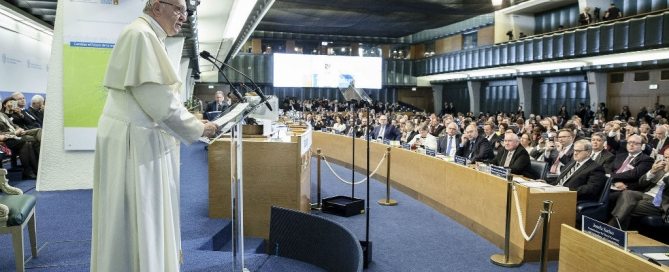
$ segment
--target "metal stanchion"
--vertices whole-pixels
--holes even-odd
[[[382,200],[377,201],[378,204],[386,206],[394,206],[398,204],[397,200],[391,199],[390,198],[390,180],[391,158],[391,147],[387,147],[387,155],[386,160],[387,164],[386,183],[386,195],[385,199],[380,199]]]
[[[490,259],[491,263],[499,266],[508,267],[516,267],[522,265],[522,260],[514,257],[510,256],[510,240],[511,218],[511,214],[513,182],[513,177],[510,173],[507,176],[507,189],[506,212],[505,232],[504,243],[504,254],[496,254],[491,256]]]
[[[320,148],[317,148],[317,203],[312,203],[311,205],[311,209],[314,210],[320,210],[322,209],[321,188],[321,163],[322,159],[321,150]]]
[[[541,249],[540,256],[540,271],[543,272],[547,271],[549,238],[550,218],[552,211],[553,202],[547,199],[544,203],[543,209],[541,212],[541,216],[543,220],[543,228]]]

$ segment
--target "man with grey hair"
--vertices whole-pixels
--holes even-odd
[[[573,145],[573,160],[567,165],[562,173],[558,176],[556,185],[567,187],[572,191],[577,191],[577,201],[588,200],[597,200],[604,189],[606,179],[604,167],[591,159],[592,150],[592,144],[586,140],[578,140]]]
[[[102,84],[108,92],[107,100],[98,123],[93,177],[91,271],[179,271],[182,260],[180,229],[179,194],[179,156],[180,142],[193,143],[203,136],[212,137],[217,129],[215,124],[200,121],[188,111],[177,96],[182,82],[172,65],[165,47],[165,39],[178,33],[186,20],[187,13],[185,0],[150,0],[144,9],[144,14],[137,18],[122,31],[111,54],[106,74]]]
[[[510,132],[505,133],[503,143],[504,149],[502,152],[498,152],[497,156],[493,159],[491,163],[505,168],[509,168],[512,174],[522,175],[526,173],[530,166],[530,158],[528,152],[520,144],[519,138],[517,134]]]
[[[40,127],[43,126],[44,112],[44,97],[40,95],[34,95],[31,99],[31,106],[27,109],[29,113],[33,115],[37,120],[37,121],[40,125]]]

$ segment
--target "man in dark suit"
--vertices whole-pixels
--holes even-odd
[[[494,124],[490,122],[485,122],[483,126],[483,135],[488,141],[494,149],[498,149],[498,152],[502,150],[501,141],[500,137],[495,133],[494,128]]]
[[[217,91],[214,96],[214,101],[208,103],[204,113],[207,118],[208,119],[212,119],[216,116],[210,116],[210,112],[222,112],[226,110],[229,105],[226,101],[224,95],[222,91]]]
[[[456,153],[456,155],[465,157],[469,160],[473,162],[481,162],[488,161],[494,158],[493,150],[491,145],[485,137],[479,136],[477,127],[475,124],[471,124],[465,128],[465,132],[462,138],[462,141]]]
[[[592,149],[591,159],[597,163],[603,166],[607,174],[611,174],[613,161],[615,157],[612,153],[604,149],[605,145],[606,137],[604,133],[600,132],[596,132],[591,135],[591,139]]]
[[[512,174],[522,175],[526,173],[530,166],[530,158],[528,153],[520,144],[519,138],[516,134],[512,133],[505,133],[504,140],[503,139],[504,147],[504,151],[498,153],[491,163],[495,165],[500,166],[507,168],[510,168]]]
[[[31,100],[31,106],[26,109],[26,111],[37,119],[38,124],[39,122],[40,127],[42,127],[44,118],[44,97],[40,95],[34,95]]]
[[[458,128],[456,122],[450,122],[446,128],[446,135],[438,138],[438,143],[437,152],[445,155],[451,157],[455,155],[460,144],[461,140],[458,134]]]
[[[387,115],[381,115],[379,118],[379,125],[373,130],[371,135],[372,139],[380,140],[381,141],[386,140],[399,141],[401,137],[401,134],[398,129],[394,126],[388,123]]]
[[[568,187],[572,191],[577,191],[577,201],[588,200],[597,200],[604,189],[606,179],[604,167],[594,161],[590,157],[592,150],[592,146],[590,142],[586,140],[580,140],[574,143],[573,155],[573,159],[571,163],[565,167],[564,171],[558,176],[556,185]]]
[[[574,137],[572,131],[567,129],[563,129],[558,132],[557,142],[548,142],[546,146],[546,152],[545,150],[544,160],[550,165],[549,172],[551,174],[560,175],[562,168],[571,162],[573,154],[573,143]]]
[[[638,182],[642,175],[646,174],[651,168],[653,164],[653,159],[641,152],[642,140],[639,135],[630,135],[626,141],[626,152],[619,152],[614,160],[613,164],[611,177],[614,179],[614,187],[618,190],[637,190],[641,189]],[[616,198],[617,194],[612,194]]]
[[[608,224],[614,226],[619,226],[623,229],[627,229],[631,216],[657,215],[666,217],[669,209],[669,189],[666,188],[669,183],[669,152],[666,152],[665,159],[654,163],[652,169],[641,177],[638,182],[640,190],[626,190],[621,193],[611,213],[612,217]]]

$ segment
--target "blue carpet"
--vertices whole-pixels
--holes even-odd
[[[371,181],[371,230],[370,237],[374,244],[373,260],[368,271],[538,271],[539,263],[529,263],[517,268],[501,268],[490,264],[489,257],[502,251],[454,221],[418,201],[395,190],[390,195],[401,203],[394,207],[379,206],[376,201],[386,196],[383,183]],[[39,257],[29,260],[26,265],[30,271],[65,271],[70,272],[89,271],[91,223],[91,190],[82,190],[47,192],[35,192],[35,180],[11,182],[28,193],[36,195],[38,199],[36,211],[37,218]],[[213,237],[229,224],[229,220],[208,218],[207,160],[204,145],[200,143],[182,147],[181,192],[182,246],[184,250],[184,271],[230,271],[232,256],[230,252],[211,250],[217,242]],[[283,258],[261,254],[246,254],[245,264],[252,271],[323,271],[314,266]],[[15,271],[10,235],[0,235],[0,260],[0,271]],[[323,196],[350,195],[350,187],[334,180],[334,176],[324,169]],[[364,239],[364,214],[347,218],[317,213],[347,226],[360,239]],[[350,170],[333,165],[340,175],[350,178]],[[356,197],[365,197],[364,184],[356,187]],[[315,168],[312,168],[312,200],[315,201]],[[26,232],[26,258],[30,258],[29,243]],[[556,271],[556,262],[549,264],[549,271]]]

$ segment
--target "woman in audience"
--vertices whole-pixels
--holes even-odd
[[[402,135],[400,140],[401,144],[407,143],[413,139],[418,133],[415,129],[413,122],[409,122],[404,123],[404,127],[402,131]]]
[[[17,108],[17,101],[11,97],[4,100],[2,104],[2,108],[0,114],[0,142],[4,143],[9,148],[13,154],[18,154],[20,159],[23,170],[23,178],[30,179],[35,179],[38,169],[39,143],[32,137],[26,134],[26,131],[14,125],[6,113],[11,113],[16,106]]]
[[[623,106],[622,109],[621,113],[619,115],[619,119],[623,121],[628,121],[628,120],[632,115],[630,111],[628,106]]]
[[[342,120],[340,115],[336,115],[334,119],[334,123],[332,127],[333,131],[337,134],[343,134],[346,129],[346,126]]]

